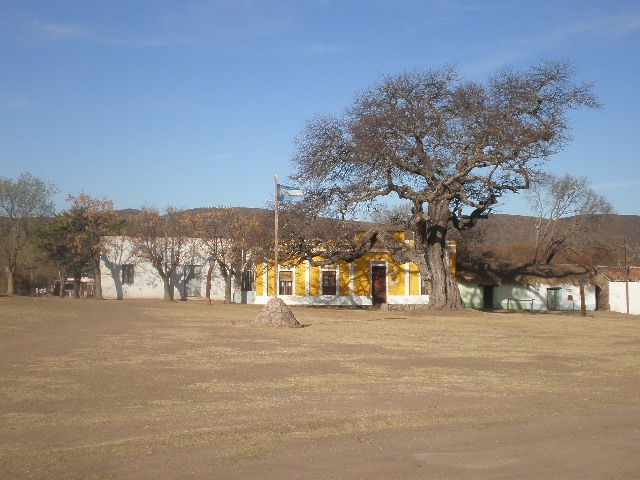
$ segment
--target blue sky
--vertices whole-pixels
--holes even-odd
[[[274,173],[283,179],[292,172],[293,140],[313,115],[342,113],[357,92],[377,81],[383,74],[455,64],[468,80],[482,80],[504,66],[526,67],[546,59],[571,60],[579,71],[578,79],[593,82],[604,109],[574,113],[571,145],[548,163],[549,171],[588,176],[597,192],[609,199],[619,214],[640,215],[640,150],[638,143],[640,121],[640,2],[616,0],[353,0],[43,0],[1,0],[0,5],[0,175],[13,178],[26,171],[59,185],[59,208],[66,208],[66,194],[109,197],[118,209],[146,206],[188,208],[223,205],[263,207],[272,199]],[[504,213],[531,214],[522,200],[512,196],[499,210]]]

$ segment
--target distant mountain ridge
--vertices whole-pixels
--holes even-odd
[[[482,229],[485,244],[506,245],[514,243],[524,243],[531,242],[535,232],[537,217],[502,214],[490,214],[489,218],[478,223],[476,228]],[[640,243],[640,216],[634,215],[602,215],[602,225],[607,231],[607,236],[617,240],[626,239],[628,243]],[[569,217],[560,221],[570,221]]]
[[[488,218],[479,221],[475,229],[481,230],[483,235],[483,243],[498,245],[505,245],[531,242],[535,232],[536,217],[530,216],[503,214],[490,214]],[[611,215],[603,215],[603,226],[607,231],[607,235],[618,242],[626,238],[628,244],[640,243],[640,215],[623,215],[613,214]],[[263,221],[269,222],[273,215],[273,211],[268,209],[248,207],[230,207],[236,208],[249,216],[253,216]],[[189,213],[200,213],[215,209],[217,207],[201,207],[185,210]],[[117,211],[125,218],[135,214],[140,210],[134,209],[125,209]],[[570,221],[569,217],[560,221]]]

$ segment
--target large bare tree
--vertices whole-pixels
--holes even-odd
[[[9,178],[0,177],[0,247],[3,251],[6,263],[5,270],[7,277],[7,295],[13,295],[15,290],[14,281],[17,266],[26,250],[33,245],[38,221],[45,217],[53,216],[55,209],[53,198],[58,191],[57,187],[52,183],[44,181],[28,173],[22,173],[16,181]]]
[[[527,198],[536,215],[535,246],[531,262],[549,264],[561,251],[576,256],[598,248],[603,250],[606,246],[602,244],[602,229],[603,215],[613,213],[613,208],[606,198],[594,191],[588,179],[567,174],[561,176],[545,174],[532,184],[532,188],[527,193]]]
[[[545,62],[522,71],[504,69],[483,83],[463,80],[455,67],[447,66],[436,70],[413,71],[385,77],[356,97],[352,105],[340,116],[319,116],[311,120],[296,141],[297,148],[293,160],[295,172],[292,177],[305,191],[308,201],[317,203],[317,212],[343,218],[358,212],[361,207],[389,196],[401,199],[411,206],[411,215],[408,220],[414,239],[413,249],[391,245],[393,252],[417,264],[423,276],[431,281],[430,308],[455,309],[463,307],[458,287],[446,261],[445,244],[450,229],[468,230],[489,213],[505,194],[529,188],[531,175],[552,155],[562,149],[568,139],[567,111],[574,109],[599,106],[591,85],[574,82],[575,70],[571,64],[563,62]],[[373,227],[345,249],[335,241],[330,249],[332,258],[351,258],[369,244],[382,240],[383,229]]]

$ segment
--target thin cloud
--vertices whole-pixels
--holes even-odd
[[[28,109],[33,107],[33,101],[29,97],[22,95],[13,95],[15,96],[10,96],[2,101],[2,108],[5,110],[21,110]]]
[[[35,21],[34,24],[36,31],[42,36],[54,41],[57,40],[67,40],[85,38],[91,38],[92,36],[91,32],[84,27],[75,25],[55,23],[50,23],[39,21]]]
[[[269,39],[278,39],[295,32],[297,23],[290,9],[283,5],[273,11],[272,6],[266,7],[260,2],[241,2],[235,3],[201,3],[184,10],[165,12],[165,18],[161,15],[151,18],[142,28],[125,31],[115,30],[96,24],[53,22],[40,19],[30,19],[27,30],[31,39],[41,43],[72,42],[85,42],[122,48],[143,48],[186,47],[190,46],[201,47],[220,48],[228,52],[232,46],[239,49],[248,42]],[[344,50],[341,45],[313,44],[305,48],[308,53],[340,52]]]
[[[620,38],[631,34],[640,28],[640,13],[632,13],[634,14],[617,15],[574,22],[550,32],[545,35],[522,41],[523,44],[538,45],[540,49],[551,49],[569,43],[573,43],[587,39],[605,39]]]
[[[317,43],[315,44],[307,44],[304,48],[304,52],[312,54],[335,53],[341,53],[350,49],[342,45],[334,44],[325,44]]]
[[[488,2],[470,1],[450,0],[436,0],[435,4],[443,10],[453,12],[472,12],[472,13],[480,11],[493,11],[501,8],[501,3],[506,4],[511,0],[504,2],[500,2],[495,0]],[[423,2],[417,2],[418,6]],[[395,1],[390,3],[395,4]]]
[[[621,188],[640,187],[640,180],[635,180],[631,181],[614,182],[596,185],[593,186],[594,189],[599,190],[616,189]]]
[[[486,58],[466,69],[473,74],[477,74],[492,71],[502,66],[514,63],[523,59],[565,46],[590,39],[604,39],[609,42],[632,34],[640,29],[640,11],[578,21],[567,24],[554,30],[548,31],[536,36],[518,39],[511,39],[503,45],[495,55]]]
[[[231,160],[235,158],[236,158],[236,154],[229,152],[220,152],[212,155],[211,160],[216,161],[222,161]]]
[[[633,180],[635,181],[630,181],[614,182],[596,185],[594,185],[594,189],[602,190],[607,189],[636,187],[640,186],[640,180]]]
[[[70,24],[54,23],[34,21],[35,35],[42,40],[50,42],[69,41],[87,41],[105,45],[120,47],[149,48],[157,47],[193,45],[199,43],[191,40],[174,40],[156,37],[140,38],[128,38],[123,36],[109,35],[102,34],[83,26]]]
[[[640,12],[634,12],[636,13],[615,15],[608,17],[593,19],[589,21],[580,22],[570,25],[565,34],[567,36],[597,38],[603,38],[607,39],[616,38],[621,38],[634,32],[640,28]]]

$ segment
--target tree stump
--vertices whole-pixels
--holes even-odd
[[[259,314],[251,324],[255,326],[278,326],[294,328],[302,327],[291,310],[281,298],[271,298],[267,303]]]

